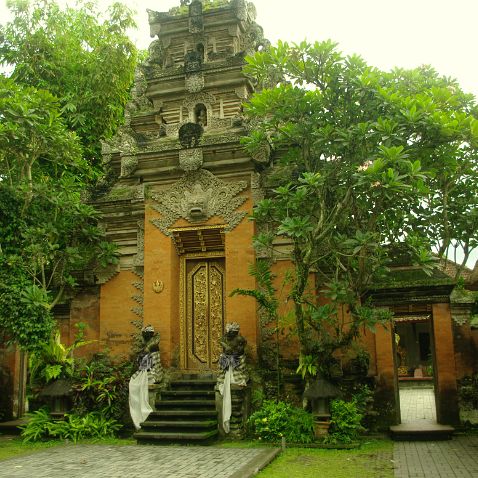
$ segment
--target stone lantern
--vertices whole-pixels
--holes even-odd
[[[338,388],[327,380],[323,378],[319,378],[310,382],[308,387],[305,391],[303,397],[310,403],[312,413],[314,417],[314,429],[316,438],[320,438],[327,434],[330,423],[330,400],[338,396],[340,392]]]

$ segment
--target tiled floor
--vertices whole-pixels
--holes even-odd
[[[401,422],[406,423],[416,422],[421,420],[436,421],[436,414],[435,397],[433,388],[420,388],[400,388],[400,400]]]

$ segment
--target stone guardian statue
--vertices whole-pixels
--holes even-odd
[[[220,342],[222,346],[223,350],[219,358],[219,364],[220,370],[217,381],[217,388],[223,399],[223,408],[222,412],[223,426],[225,433],[229,433],[230,429],[230,419],[232,411],[231,387],[246,387],[248,379],[246,368],[244,351],[247,341],[239,332],[240,326],[236,323],[227,323],[225,329],[225,333]]]

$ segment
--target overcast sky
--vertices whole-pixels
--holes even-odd
[[[395,66],[410,68],[429,63],[440,73],[458,79],[463,89],[478,96],[478,0],[268,0],[256,0],[257,20],[263,27],[267,38],[275,43],[278,39],[291,41],[331,39],[339,44],[339,48],[346,53],[359,53],[369,64],[387,70]],[[133,34],[139,48],[147,48],[150,42],[146,8],[158,11],[167,11],[170,7],[179,5],[179,0],[131,0],[125,2],[137,11],[140,30]],[[0,24],[7,18],[6,0],[0,0]],[[112,3],[108,0],[99,0],[103,4]]]

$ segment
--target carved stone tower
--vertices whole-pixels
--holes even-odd
[[[148,11],[151,36],[156,37],[149,47],[149,58],[137,71],[132,100],[127,109],[125,124],[115,138],[104,146],[104,157],[116,179],[106,194],[97,200],[97,205],[102,212],[107,235],[119,246],[120,265],[97,279],[101,285],[99,342],[117,352],[126,351],[134,319],[153,325],[161,333],[161,352],[165,365],[173,364],[183,369],[214,369],[219,355],[219,339],[222,335],[225,321],[236,321],[254,350],[258,334],[256,306],[252,299],[228,296],[236,288],[253,288],[255,284],[247,270],[255,259],[252,241],[255,226],[247,218],[260,191],[256,164],[268,158],[250,158],[240,145],[240,138],[245,132],[240,104],[252,94],[252,86],[242,73],[245,55],[253,53],[264,44],[262,30],[255,22],[255,8],[243,0],[232,0],[212,9],[196,0],[166,13]]]

